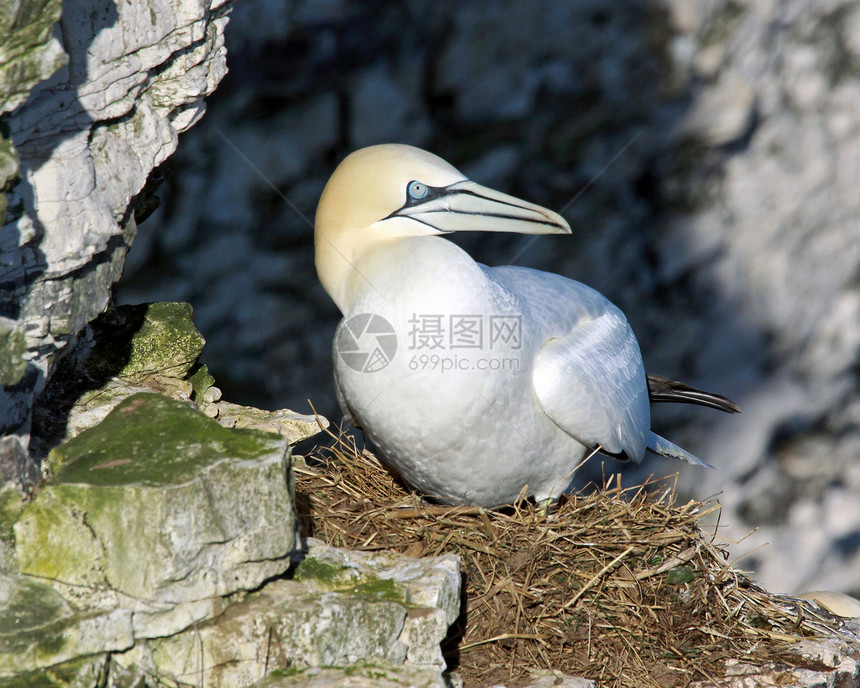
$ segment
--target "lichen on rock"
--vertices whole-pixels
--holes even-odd
[[[99,607],[123,604],[135,610],[135,633],[139,636],[176,631],[218,609],[210,600],[257,587],[264,581],[287,570],[295,543],[295,515],[290,488],[288,443],[283,437],[252,430],[227,430],[186,403],[144,392],[123,400],[98,426],[87,430],[52,452],[48,462],[53,475],[14,525],[18,568],[22,573],[53,582],[66,593],[73,586],[78,601]]]
[[[5,686],[7,677],[23,674],[91,655],[126,650],[133,645],[131,611],[124,609],[108,611],[77,611],[64,599],[47,585],[32,579],[0,575],[0,674]]]
[[[86,327],[74,349],[64,358],[42,395],[34,414],[34,426],[31,449],[46,454],[49,448],[99,423],[123,400],[135,394],[150,391],[181,401],[194,403],[206,416],[217,419],[224,428],[254,429],[281,434],[292,444],[315,434],[329,423],[324,417],[303,415],[287,410],[267,411],[221,401],[221,394],[207,368],[198,361],[206,341],[194,325],[192,308],[189,304],[160,302],[110,308]]]
[[[229,430],[202,415],[190,405],[153,394],[140,393],[125,399],[97,426],[81,434],[50,453],[47,466],[53,477],[48,487],[64,484],[77,484],[113,486],[139,485],[165,487],[180,485],[198,477],[202,471],[225,460],[254,460],[269,453],[280,437],[244,430]]]
[[[66,63],[67,58],[60,43],[52,32],[53,26],[60,18],[62,10],[62,0],[31,0],[27,2],[5,3],[0,10],[0,113],[8,112],[25,100],[31,88]]]
[[[76,361],[84,364],[81,372],[96,377],[112,375],[128,379],[139,379],[156,374],[183,379],[195,364],[205,345],[204,339],[192,322],[193,311],[189,303],[158,302],[123,307],[109,311],[93,323],[87,340],[91,348],[83,361],[80,355],[75,356]]]
[[[201,670],[205,685],[246,686],[264,678],[273,669],[351,665],[357,662],[378,661],[424,669],[437,678],[446,665],[439,646],[458,611],[460,586],[458,557],[450,555],[417,559],[390,552],[371,554],[334,548],[307,537],[290,573],[290,579],[273,581],[234,604],[217,617],[168,638],[156,638],[116,658],[121,665],[145,664],[177,682],[199,680]],[[453,601],[445,608],[429,605],[428,600]]]
[[[412,688],[447,688],[450,684],[437,673],[429,670],[378,661],[363,661],[344,667],[318,667],[276,670],[260,681],[254,684],[252,688],[304,688],[310,686],[317,688],[352,688],[358,686],[369,688],[401,688],[406,685]]]
[[[20,381],[26,370],[26,362],[23,357],[26,350],[26,343],[23,334],[11,326],[12,322],[5,318],[0,318],[0,386],[13,385]]]
[[[0,10],[0,213],[0,237],[0,311],[10,322],[2,327],[25,336],[25,375],[20,375],[19,337],[0,344],[0,370],[11,360],[19,383],[0,396],[0,481],[12,480],[30,489],[37,478],[38,451],[28,460],[31,409],[59,359],[85,326],[107,307],[113,284],[120,278],[127,250],[137,230],[135,198],[142,193],[151,172],[175,150],[178,134],[193,125],[204,111],[202,98],[213,90],[227,70],[223,34],[227,19],[223,0],[148,0],[142,3],[92,3],[51,0],[22,0]]]

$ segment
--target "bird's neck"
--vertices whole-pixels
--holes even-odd
[[[388,244],[399,240],[386,237],[380,237],[360,242],[352,240],[352,236],[360,236],[359,232],[323,233],[316,231],[315,236],[315,262],[319,279],[322,285],[344,316],[351,314],[355,303],[369,290],[374,288],[371,272],[379,268],[374,265],[373,257],[385,252]]]
[[[347,315],[350,306],[349,283],[350,272],[354,271],[355,247],[352,242],[340,240],[337,236],[316,229],[314,235],[315,257],[315,265],[318,277],[323,287],[338,307],[342,314]]]
[[[335,246],[324,240],[318,242],[316,252],[317,269],[322,284],[345,317],[352,314],[358,302],[366,303],[368,297],[388,299],[422,276],[437,275],[441,279],[450,279],[465,272],[480,271],[476,263],[459,247],[443,238],[435,236],[386,238],[356,246],[339,244]]]

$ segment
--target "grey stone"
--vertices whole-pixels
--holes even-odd
[[[285,437],[291,445],[318,434],[330,424],[325,417],[299,414],[287,409],[282,409],[274,411],[266,411],[222,401],[215,402],[204,408],[204,412],[208,409],[213,407],[217,408],[217,421],[225,427],[247,428],[276,433]]]
[[[436,557],[414,558],[387,551],[369,553],[332,547],[314,538],[306,538],[299,572],[311,562],[331,572],[326,576],[307,576],[307,583],[314,589],[322,591],[341,588],[345,585],[352,585],[366,577],[389,581],[405,591],[405,602],[420,608],[438,608],[442,610],[449,625],[460,615],[460,591],[459,556],[448,554]]]
[[[100,423],[53,451],[49,458],[53,477],[23,511],[15,526],[16,554],[19,571],[51,582],[79,603],[99,608],[123,607],[133,610],[136,638],[171,633],[222,611],[222,597],[254,587],[289,568],[294,542],[295,514],[292,501],[287,442],[280,436],[255,431],[225,429],[188,405],[152,394],[138,394],[124,400]]]
[[[276,671],[259,682],[254,684],[253,688],[447,688],[448,684],[439,673],[402,665],[392,665],[381,662],[363,662],[358,664],[337,668],[312,667],[305,669]]]
[[[405,661],[412,665],[444,671],[447,666],[441,650],[440,643],[447,635],[450,623],[444,610],[437,607],[421,607],[408,610],[399,639],[406,649],[406,656]]]
[[[10,172],[0,183],[11,212],[4,217],[0,279],[4,285],[2,305],[26,340],[28,373],[17,387],[0,398],[0,431],[26,450],[29,443],[30,409],[52,371],[58,356],[92,318],[106,307],[113,283],[119,279],[125,255],[137,228],[131,201],[141,193],[152,169],[161,164],[176,147],[177,135],[195,123],[203,111],[202,98],[212,91],[226,71],[223,31],[226,22],[220,0],[205,3],[153,0],[143,4],[108,4],[65,3],[57,35],[62,34],[64,54],[51,26],[60,15],[60,2],[14,4],[3,14],[0,31],[18,32],[0,41],[3,48],[0,96],[9,138],[21,159],[17,178],[12,176],[15,152],[4,144],[2,170]],[[5,444],[3,462],[21,451]],[[50,80],[38,83],[65,62]]]
[[[264,678],[269,671],[285,667],[343,666],[368,661],[408,665],[429,671],[415,676],[437,677],[446,668],[439,646],[459,610],[459,563],[455,556],[416,559],[392,553],[360,553],[337,549],[309,538],[290,579],[275,580],[229,605],[222,613],[179,634],[149,640],[117,658],[122,667],[139,666],[182,683],[202,679],[207,685],[246,686]]]
[[[768,685],[788,685],[800,688],[838,688],[856,683],[860,675],[856,657],[840,656],[836,665],[825,665],[821,668],[812,669],[804,668],[787,668],[778,665],[762,669],[762,667],[749,665],[740,660],[729,659],[726,663],[725,676],[721,678],[720,685],[730,688],[743,688]],[[696,682],[691,685],[697,688],[709,688],[717,684]],[[816,665],[816,659],[808,658],[811,664]]]
[[[404,662],[405,650],[397,641],[403,629],[406,611],[402,604],[381,596],[374,599],[372,595],[309,592],[301,583],[283,580],[272,582],[240,603],[232,606],[223,614],[184,633],[161,639],[152,639],[148,644],[154,666],[160,674],[185,682],[192,680],[202,671],[206,683],[227,686],[248,685],[264,677],[267,666],[273,669],[291,664],[299,666],[340,666],[364,659],[386,659],[398,664]]]
[[[125,609],[104,612],[90,611],[75,611],[59,594],[44,583],[24,577],[0,575],[0,678],[7,678],[62,663],[79,657],[129,649],[134,643],[132,631],[132,611]]]
[[[680,130],[681,135],[698,137],[708,146],[726,145],[741,138],[749,132],[754,120],[755,112],[755,92],[747,81],[740,76],[730,72],[714,85],[706,89],[696,101],[694,106],[686,115]]]

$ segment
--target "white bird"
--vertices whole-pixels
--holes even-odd
[[[551,234],[571,233],[567,222],[557,213],[474,183],[441,158],[408,145],[386,144],[355,151],[337,167],[321,195],[315,222],[315,262],[320,281],[344,316],[335,334],[333,358],[336,394],[346,418],[364,430],[388,465],[410,485],[431,498],[447,503],[493,506],[512,503],[523,493],[548,503],[569,488],[577,465],[594,450],[639,463],[647,450],[700,465],[708,465],[650,430],[649,383],[652,401],[684,401],[737,412],[729,400],[657,376],[646,376],[638,344],[622,312],[594,289],[558,275],[520,267],[488,267],[475,262],[465,251],[440,236],[459,230]]]

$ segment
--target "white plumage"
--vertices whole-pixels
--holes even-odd
[[[345,414],[364,429],[387,463],[420,492],[444,502],[493,506],[513,502],[524,488],[539,501],[558,497],[570,484],[576,466],[594,448],[639,462],[647,449],[703,465],[701,461],[650,431],[649,388],[637,342],[623,314],[594,289],[557,275],[519,267],[486,268],[441,235],[453,231],[508,231],[524,233],[570,233],[567,223],[556,213],[470,182],[452,166],[425,151],[401,145],[383,145],[357,151],[341,163],[327,185],[318,208],[315,233],[316,261],[319,278],[344,315],[335,337],[334,366],[337,397]],[[666,381],[654,400],[679,400],[736,410],[728,400]]]

